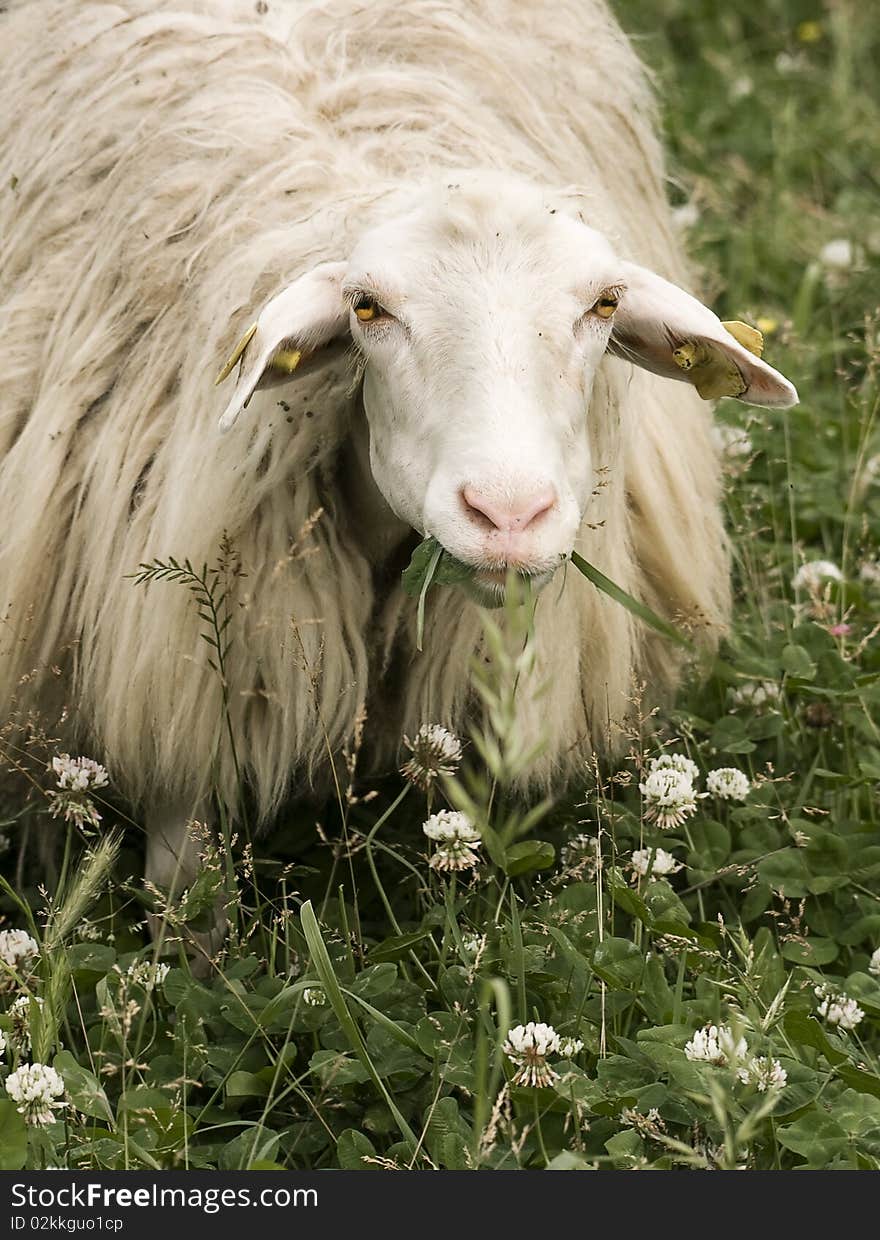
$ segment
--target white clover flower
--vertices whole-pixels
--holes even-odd
[[[459,738],[440,724],[423,724],[412,741],[404,736],[404,742],[412,755],[400,770],[403,776],[426,792],[433,784],[440,776],[451,776],[457,771],[462,755],[462,746]]]
[[[621,1110],[619,1118],[621,1123],[632,1128],[644,1139],[662,1139],[662,1134],[666,1133],[666,1126],[657,1108],[650,1108],[644,1115],[635,1108],[626,1107]]]
[[[823,560],[807,561],[799,567],[792,580],[792,588],[796,590],[805,589],[811,592],[817,591],[827,581],[843,581],[843,575],[839,567],[831,561]]]
[[[814,987],[814,992],[819,1000],[818,1008],[819,1014],[831,1024],[835,1025],[844,1030],[853,1030],[861,1022],[865,1014],[856,1001],[842,993],[835,993],[825,986]]]
[[[53,759],[49,769],[55,774],[58,790],[49,794],[49,809],[52,817],[61,818],[81,829],[88,827],[97,828],[102,818],[89,794],[108,785],[109,779],[106,769],[94,760],[84,757],[72,758],[67,753]]]
[[[699,779],[700,771],[698,765],[684,754],[663,752],[660,756],[648,759],[648,770],[649,774],[662,769],[673,769],[685,775],[693,782]]]
[[[57,785],[59,789],[77,792],[91,791],[107,786],[109,779],[106,769],[94,760],[84,757],[72,758],[67,753],[52,759],[51,768],[57,778]]]
[[[707,774],[706,786],[709,792],[722,800],[739,801],[745,801],[751,789],[750,781],[744,773],[735,768],[726,767],[714,769]]]
[[[545,1087],[558,1078],[558,1074],[546,1062],[548,1055],[558,1054],[560,1050],[560,1037],[552,1026],[542,1023],[528,1022],[525,1026],[518,1025],[509,1030],[503,1049],[508,1058],[518,1067],[512,1083],[537,1088]]]
[[[777,72],[783,75],[788,75],[795,74],[803,70],[807,67],[809,62],[803,52],[791,53],[782,50],[776,57],[774,62]]]
[[[674,856],[660,847],[653,850],[647,848],[633,851],[631,858],[631,865],[634,872],[638,875],[644,877],[650,871],[654,876],[661,877],[676,873],[683,868],[682,863],[678,862]],[[653,851],[653,864],[651,861]]]
[[[39,945],[35,939],[24,930],[2,930],[0,934],[0,961],[11,969],[17,972],[25,972],[39,955]]]
[[[16,1104],[16,1109],[30,1125],[42,1126],[51,1123],[56,1117],[54,1112],[64,1107],[63,1097],[65,1090],[63,1079],[53,1067],[37,1063],[23,1065],[8,1075],[5,1084],[6,1092]]]
[[[442,844],[436,848],[429,861],[431,868],[441,873],[455,873],[477,868],[480,863],[480,859],[475,850],[478,845],[459,840]]]
[[[652,770],[639,788],[647,804],[646,815],[649,821],[655,821],[660,830],[664,830],[679,826],[689,817],[696,812],[698,795],[695,790],[690,776],[672,766],[663,766]]]
[[[10,1044],[21,1054],[29,1054],[31,1047],[31,1033],[30,1028],[31,1004],[35,1002],[38,1010],[43,1008],[44,1001],[41,997],[24,994],[14,1000],[7,1012],[11,1021],[9,1038]]]
[[[700,212],[697,205],[693,200],[672,209],[671,214],[675,226],[682,231],[686,231],[694,226],[698,221],[700,217]]]
[[[81,829],[99,827],[101,822],[101,815],[91,798],[85,795],[57,792],[49,793],[49,810],[52,818],[63,818],[64,821]]]
[[[880,976],[880,946],[872,954],[868,968],[868,972],[876,976]]]
[[[748,434],[740,428],[722,424],[714,424],[712,428],[712,437],[718,451],[724,456],[731,459],[741,459],[749,457],[753,451],[752,441]]]
[[[729,88],[729,98],[732,100],[739,100],[751,96],[753,92],[754,86],[752,79],[746,75],[742,75],[734,79]]]
[[[868,584],[876,585],[880,583],[880,560],[864,560],[860,566],[859,573],[860,579]]]
[[[583,1050],[584,1042],[580,1039],[569,1037],[565,1037],[560,1039],[558,1054],[562,1057],[568,1059],[573,1058]]]
[[[7,1045],[7,1038],[4,1032],[0,1029],[0,1056],[4,1055]]]
[[[834,271],[844,271],[853,267],[857,259],[857,252],[851,241],[845,238],[838,238],[830,241],[823,246],[819,254],[819,260],[824,268]]]
[[[740,1068],[737,1073],[738,1078],[742,1083],[754,1085],[761,1092],[780,1090],[785,1087],[787,1080],[787,1073],[778,1060],[767,1057],[756,1057],[747,1061],[744,1067]]]
[[[472,958],[476,958],[484,948],[486,943],[486,936],[473,932],[467,932],[462,935],[462,948],[466,955]]]
[[[149,991],[162,984],[170,971],[170,966],[166,963],[155,963],[145,960],[132,962],[127,969],[127,976],[131,981]]]
[[[481,840],[480,834],[465,814],[457,811],[443,810],[430,816],[423,825],[423,833],[438,845],[430,859],[431,867],[442,872],[454,872],[476,867],[480,863],[477,853]]]
[[[746,1039],[735,1036],[730,1026],[710,1024],[695,1032],[692,1039],[686,1043],[684,1048],[686,1056],[689,1060],[707,1062],[717,1066],[736,1065],[745,1060],[749,1054]]]
[[[303,1000],[308,1006],[319,1007],[326,1006],[327,1000],[323,988],[317,987],[311,987],[303,989],[302,996]]]
[[[423,833],[431,840],[437,842],[445,842],[459,840],[464,840],[474,843],[479,843],[480,839],[479,831],[474,827],[467,815],[459,811],[441,810],[428,818],[423,824]]]
[[[759,682],[751,682],[738,686],[731,691],[731,701],[733,705],[749,707],[755,710],[760,710],[769,704],[774,704],[780,700],[781,692],[779,685],[772,681],[761,681]]]

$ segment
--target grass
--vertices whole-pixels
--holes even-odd
[[[796,380],[803,404],[789,413],[765,413],[722,401],[717,421],[732,430],[726,498],[735,551],[736,623],[718,666],[692,679],[656,733],[644,720],[619,768],[585,770],[583,785],[568,802],[524,807],[506,793],[528,758],[518,738],[512,700],[530,648],[521,610],[488,619],[495,664],[476,673],[488,724],[469,740],[460,774],[424,792],[396,778],[365,791],[352,768],[339,772],[339,798],[326,809],[294,804],[256,853],[230,833],[210,844],[198,882],[176,901],[142,889],[136,830],[121,842],[104,828],[125,818],[105,803],[101,827],[47,819],[45,760],[15,757],[32,791],[6,797],[2,904],[7,926],[30,931],[43,948],[33,967],[0,977],[6,1073],[28,1057],[57,1066],[71,1104],[52,1125],[26,1125],[11,1098],[0,1093],[0,1166],[150,1167],[725,1168],[880,1168],[880,980],[870,965],[880,941],[880,867],[877,608],[880,601],[880,433],[876,424],[878,389],[877,65],[880,24],[868,5],[692,0],[623,1],[617,11],[657,73],[671,158],[671,199],[691,221],[687,240],[721,317],[763,322],[770,361]],[[703,797],[681,824],[660,832],[638,787],[659,752],[687,754],[701,773],[734,766],[750,780],[745,801]],[[218,896],[229,902],[233,925],[220,969],[201,977],[178,943],[165,975],[144,931],[147,906],[164,913],[166,945],[208,924]],[[422,820],[448,803],[482,827],[479,871],[446,872],[428,866]],[[543,1021],[576,1044],[551,1053],[543,1085],[529,1086],[503,1045],[512,1025]],[[685,1047],[707,1023],[730,1027],[726,1065],[688,1057]],[[737,1072],[757,1055],[785,1072],[785,1087],[763,1089]],[[841,567],[842,580],[792,587],[799,565],[822,558]],[[51,821],[67,840],[62,861],[36,859],[34,842]],[[847,998],[863,1013],[851,1029],[832,1019]],[[849,241],[850,260],[831,268],[824,246]],[[235,633],[217,614],[214,626],[218,655]],[[736,699],[737,686],[767,685],[763,701]],[[633,873],[632,852],[646,850],[648,874]],[[683,867],[663,878],[661,847]],[[731,1044],[745,1038],[748,1058],[732,1063]]]

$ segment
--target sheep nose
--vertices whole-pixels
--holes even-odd
[[[527,529],[543,514],[555,505],[557,496],[554,488],[550,486],[528,493],[517,493],[506,499],[490,498],[469,484],[462,489],[462,497],[468,510],[486,520],[497,530],[508,533],[519,533]]]

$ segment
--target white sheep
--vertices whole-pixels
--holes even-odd
[[[196,865],[182,828],[213,786],[231,804],[237,776],[222,736],[221,688],[187,590],[163,583],[138,588],[127,576],[155,557],[214,562],[226,531],[247,575],[236,580],[227,681],[237,756],[263,819],[293,790],[304,788],[348,742],[365,707],[373,763],[391,765],[401,735],[429,719],[460,727],[468,709],[468,664],[480,642],[479,608],[457,590],[433,592],[421,657],[414,652],[415,610],[398,583],[412,546],[426,532],[475,569],[487,593],[514,564],[546,586],[537,605],[538,683],[551,685],[539,702],[522,686],[522,725],[547,737],[534,779],[557,785],[580,772],[591,747],[607,745],[640,677],[658,692],[675,680],[676,661],[663,643],[561,563],[573,546],[630,592],[711,644],[728,616],[728,563],[708,405],[699,398],[728,392],[760,405],[792,404],[795,389],[726,332],[713,314],[681,289],[690,279],[667,209],[651,96],[643,69],[602,0],[274,0],[241,0],[14,3],[0,18],[7,63],[0,90],[5,127],[0,158],[0,315],[4,340],[0,448],[2,709],[40,709],[54,728],[66,701],[79,740],[99,755],[150,829],[149,873],[159,882]],[[211,383],[221,361],[256,318],[226,391]]]

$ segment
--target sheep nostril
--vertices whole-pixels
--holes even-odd
[[[507,499],[497,499],[487,496],[469,484],[462,487],[461,495],[469,514],[480,519],[481,524],[489,528],[516,534],[527,529],[541,516],[555,506],[557,496],[554,488],[546,487],[527,493],[518,493]]]

